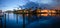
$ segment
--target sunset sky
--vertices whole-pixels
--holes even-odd
[[[37,3],[41,4],[40,5],[44,4],[52,6],[50,7],[56,7],[54,8],[60,7],[60,0],[0,0],[0,10],[12,10],[16,7],[25,5],[25,4],[30,2],[31,1]],[[46,5],[44,5],[44,6],[45,6]]]

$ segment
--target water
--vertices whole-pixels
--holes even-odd
[[[21,14],[17,14],[9,13],[11,14],[6,13],[6,28],[60,28],[60,16],[42,16],[32,15],[30,14],[31,15],[27,14],[23,14],[25,15]],[[3,16],[2,22],[3,20],[2,25],[3,23],[3,28],[4,28],[5,22],[5,18]]]

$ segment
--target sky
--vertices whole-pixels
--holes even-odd
[[[25,2],[21,0],[0,0],[0,10],[11,10],[18,7],[18,5],[22,5],[21,6],[27,2],[23,3]]]
[[[19,7],[17,6],[22,6],[26,4],[27,3],[31,2],[32,1],[32,2],[39,3],[41,6],[43,3],[44,7],[45,5],[49,5],[56,8],[59,6],[60,6],[60,0],[4,0],[0,0],[0,10],[4,10],[2,11],[9,10],[14,10],[12,9]],[[57,7],[57,5],[58,5],[58,6]]]

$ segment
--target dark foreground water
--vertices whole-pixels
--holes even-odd
[[[6,12],[6,18],[4,17],[2,17],[2,20],[0,17],[0,27],[5,28],[60,28],[60,16],[55,15],[57,16],[41,16],[37,15],[39,16],[35,15],[31,15],[30,13],[30,15],[26,14],[12,14],[14,13],[8,14]],[[2,27],[1,25],[2,23]]]

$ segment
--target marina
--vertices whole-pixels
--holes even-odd
[[[60,0],[0,0],[0,28],[60,28]]]

